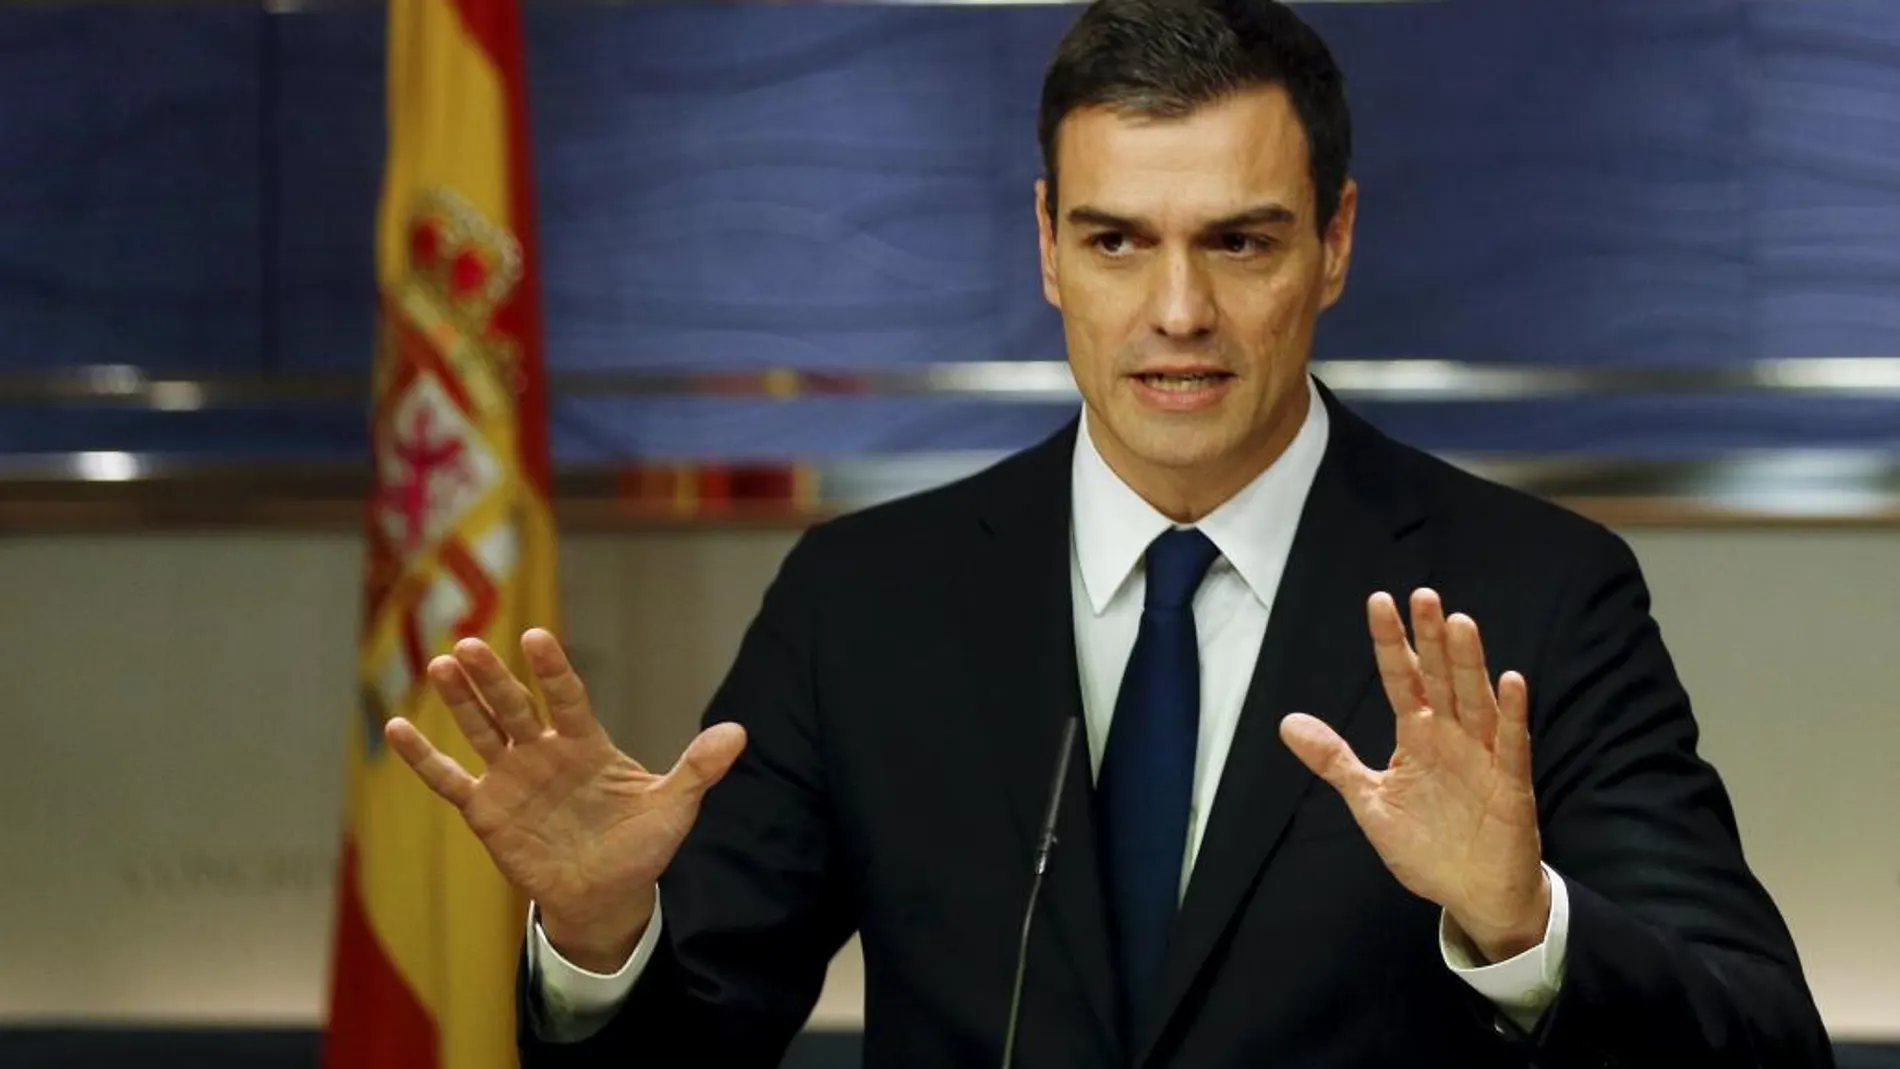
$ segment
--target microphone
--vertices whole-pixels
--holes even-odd
[[[1002,1069],[1012,1069],[1026,971],[1029,943],[1035,908],[1056,840],[1056,824],[1080,719],[1073,715],[1065,725],[1058,761],[1035,857],[1032,884],[1024,914],[1017,957],[1001,1064]]]

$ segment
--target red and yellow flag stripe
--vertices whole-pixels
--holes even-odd
[[[521,19],[517,0],[388,0],[388,150],[376,229],[380,319],[374,369],[371,436],[377,486],[365,509],[366,589],[358,662],[359,717],[351,733],[348,801],[324,1062],[327,1069],[503,1069],[514,1065],[513,982],[524,908],[452,808],[437,799],[381,741],[382,724],[402,714],[475,774],[481,766],[424,680],[426,662],[464,636],[478,635],[519,664],[518,635],[527,627],[556,625],[555,562]]]

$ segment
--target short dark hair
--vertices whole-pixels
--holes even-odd
[[[1094,0],[1064,35],[1044,79],[1038,119],[1038,135],[1048,187],[1045,209],[1055,223],[1057,177],[1055,163],[1057,130],[1065,117],[1082,107],[1105,106],[1158,118],[1182,118],[1197,108],[1246,89],[1272,85],[1285,89],[1306,135],[1320,231],[1324,232],[1337,210],[1351,162],[1352,134],[1343,76],[1324,40],[1286,5],[1275,0]]]

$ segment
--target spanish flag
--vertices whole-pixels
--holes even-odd
[[[370,427],[375,483],[366,508],[366,588],[357,667],[359,710],[350,730],[348,805],[341,863],[324,1064],[327,1069],[501,1069],[515,1065],[512,990],[525,910],[455,810],[434,795],[382,740],[384,721],[400,714],[477,776],[482,766],[425,680],[425,664],[463,636],[481,636],[528,679],[517,638],[529,626],[556,626],[555,565],[520,12],[516,0],[388,0],[387,153],[377,224],[377,268],[380,302]]]

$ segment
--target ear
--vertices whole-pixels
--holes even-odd
[[[1325,278],[1320,309],[1330,308],[1343,294],[1350,265],[1353,245],[1357,200],[1356,181],[1349,179],[1343,186],[1338,208],[1324,236],[1323,249]]]
[[[1034,183],[1035,209],[1038,229],[1041,276],[1045,299],[1055,308],[1060,309],[1061,305],[1057,279],[1055,229],[1051,214],[1053,208],[1047,201],[1048,186],[1046,179],[1039,179]]]

